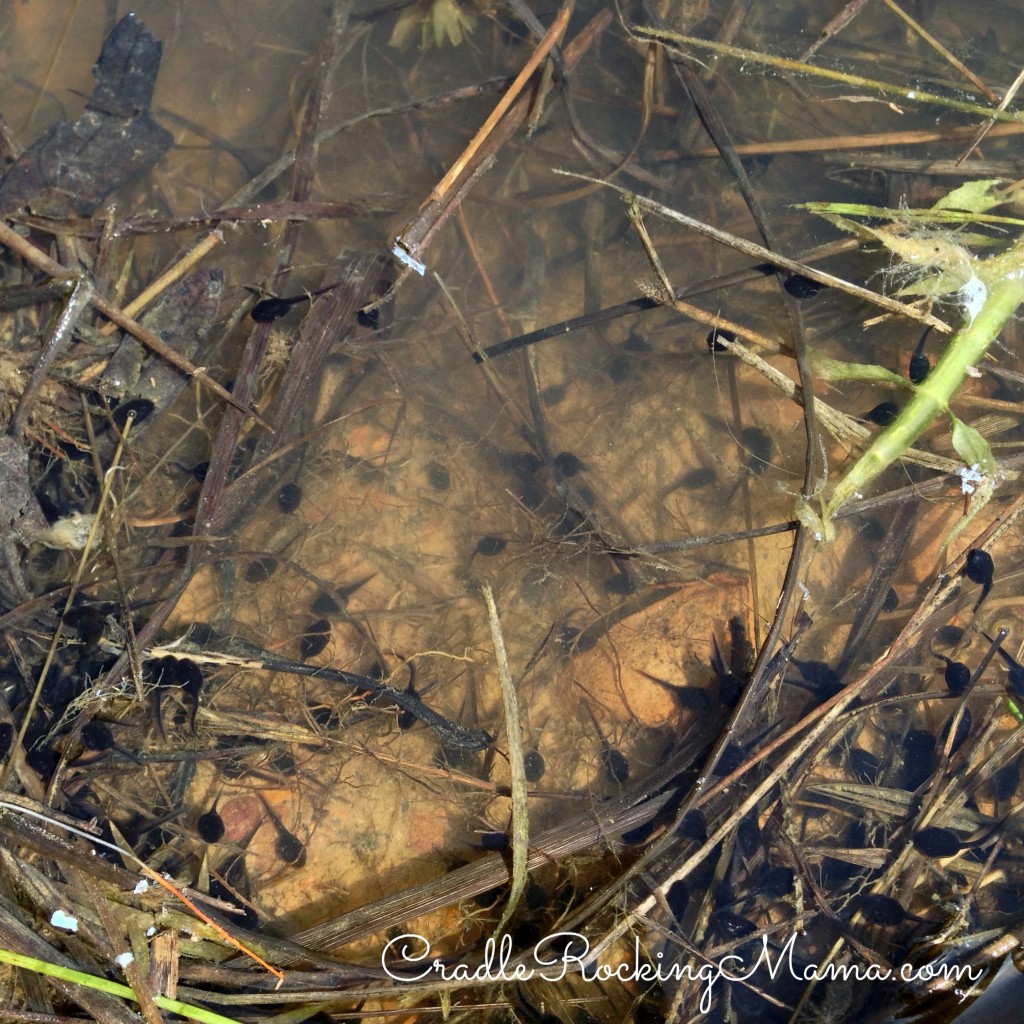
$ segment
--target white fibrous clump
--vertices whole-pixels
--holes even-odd
[[[96,517],[92,514],[75,513],[58,520],[47,529],[40,532],[33,539],[47,547],[65,550],[81,550],[85,547]],[[96,536],[97,541],[102,538],[102,531],[97,529]]]
[[[987,296],[987,289],[983,282],[974,274],[958,291],[958,298],[967,316],[967,323],[971,324],[984,306]]]
[[[984,474],[979,471],[979,465],[976,464],[970,467],[963,467],[957,471],[961,478],[962,482],[961,488],[964,495],[970,495],[974,493],[977,485],[983,482],[985,478]]]

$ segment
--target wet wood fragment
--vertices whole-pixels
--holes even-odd
[[[195,271],[166,291],[141,320],[141,324],[186,359],[192,360],[207,337],[215,319],[224,285],[224,273],[215,268]],[[148,354],[142,344],[129,335],[125,335],[110,361],[98,384],[98,391],[109,397],[119,399],[130,397],[143,398],[154,403],[154,412],[158,413],[168,406],[187,383],[187,377],[156,355]]]
[[[173,142],[172,136],[152,119],[149,109],[161,58],[161,46],[134,14],[128,13],[108,35],[93,71],[97,84],[83,114],[76,121],[56,123],[23,153],[0,182],[0,215],[7,216],[31,204],[34,211],[54,216],[91,213],[107,195],[145,172],[163,156]]]

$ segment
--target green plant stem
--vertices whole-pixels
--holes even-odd
[[[137,1002],[137,997],[130,987],[96,976],[39,960],[35,958],[0,948],[0,962],[79,985]],[[154,1002],[158,1008],[206,1024],[239,1024],[235,1019],[226,1017],[212,1011],[163,996],[154,995]]]
[[[835,488],[825,508],[826,524],[846,502],[858,496],[914,443],[940,413],[948,412],[950,402],[967,375],[968,368],[977,365],[1004,326],[1024,300],[1024,244],[1019,240],[1006,256],[1015,255],[1017,267],[997,281],[988,284],[984,303],[971,323],[961,329],[949,343],[943,355],[925,381],[916,387],[912,398],[895,421],[874,442]]]

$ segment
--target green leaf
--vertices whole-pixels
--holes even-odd
[[[949,193],[932,206],[932,210],[953,210],[983,213],[1005,202],[1003,195],[995,190],[1002,183],[1002,179],[988,179],[967,182]]]
[[[954,448],[969,468],[987,476],[995,471],[996,463],[987,441],[977,429],[951,414],[952,428],[952,443]]]

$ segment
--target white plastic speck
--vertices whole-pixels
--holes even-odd
[[[117,955],[114,959],[115,963],[123,970],[134,961],[134,955],[130,952],[125,952]]]
[[[54,927],[74,933],[78,932],[78,923],[77,918],[67,914],[61,910],[55,910],[50,919],[50,924]]]
[[[414,258],[404,247],[397,238],[392,247],[392,254],[403,264],[413,270],[421,276],[425,276],[425,264]]]

